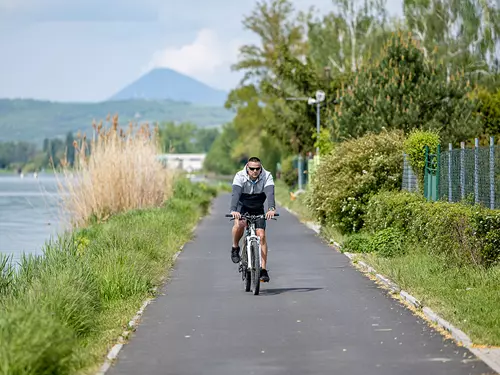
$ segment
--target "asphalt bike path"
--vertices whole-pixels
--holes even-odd
[[[268,222],[269,263],[270,283],[261,283],[260,296],[245,292],[237,264],[232,263],[230,257],[232,222],[223,216],[228,212],[230,194],[224,194],[215,199],[210,214],[200,221],[193,240],[185,245],[161,293],[146,309],[137,330],[120,352],[116,362],[105,374],[184,375],[232,375],[236,374],[281,375],[335,374],[344,375],[390,375],[421,374],[438,375],[495,374],[492,370],[469,351],[446,339],[352,266],[348,258],[329,247],[314,232],[285,210],[278,208],[279,218]]]

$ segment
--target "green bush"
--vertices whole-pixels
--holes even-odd
[[[371,252],[370,242],[370,238],[367,234],[363,233],[354,233],[346,237],[346,240],[342,244],[342,252],[359,253],[366,253]]]
[[[413,129],[404,142],[404,150],[408,157],[409,161],[414,173],[416,174],[420,189],[422,189],[424,181],[425,153],[425,146],[429,146],[429,152],[433,154],[437,153],[437,148],[440,142],[439,132],[430,130],[428,131]]]
[[[403,161],[402,148],[404,136],[402,131],[393,131],[389,132],[384,130],[379,134],[369,134],[360,138],[344,142],[338,145],[331,154],[323,157],[316,173],[316,178],[311,183],[311,192],[310,207],[321,223],[336,227],[342,233],[355,232],[362,228],[366,206],[371,196],[382,190],[399,190],[401,186]]]
[[[461,266],[470,264],[488,266],[498,263],[500,259],[500,212],[487,209],[480,206],[472,206],[459,203],[437,202],[428,202],[419,195],[405,192],[395,193],[384,192],[372,197],[368,205],[365,220],[365,229],[370,233],[376,233],[381,230],[392,229],[398,231],[407,244],[414,243],[427,250],[429,254],[443,259],[449,264],[453,264]]]
[[[405,254],[404,239],[404,234],[402,231],[395,228],[386,228],[376,232],[371,239],[369,247],[371,252],[375,252],[380,255],[384,257],[390,257],[397,256]]]

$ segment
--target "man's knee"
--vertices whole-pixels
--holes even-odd
[[[259,237],[261,241],[261,242],[265,242],[266,241],[265,230],[263,229],[258,229],[257,228],[256,233]]]

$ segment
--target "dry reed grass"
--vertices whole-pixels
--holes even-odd
[[[61,194],[63,210],[65,211],[72,226],[77,227],[85,226],[89,221],[104,221],[111,215],[133,209],[161,206],[168,198],[172,192],[174,173],[168,170],[157,160],[157,156],[160,151],[158,127],[151,131],[148,124],[143,124],[136,130],[131,122],[126,131],[119,127],[117,114],[112,119],[110,129],[104,129],[102,121],[98,124],[93,122],[94,133],[91,141],[87,140],[86,136],[78,136],[74,143],[75,150],[75,159],[74,166],[72,170],[66,161],[62,163],[63,181],[59,181],[59,190]]]

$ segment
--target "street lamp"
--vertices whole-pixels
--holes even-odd
[[[320,104],[324,101],[326,97],[325,93],[321,90],[317,90],[315,94],[315,98],[304,98],[290,97],[285,100],[302,100],[306,101],[310,105],[316,104],[316,119],[317,141],[316,154],[316,158],[319,158],[319,148],[320,126]],[[298,176],[299,192],[302,188],[302,164],[301,166],[302,158],[300,154],[298,162],[299,166]]]
[[[320,131],[320,107],[321,103],[325,100],[326,96],[326,94],[321,90],[317,90],[315,94],[315,98],[298,98],[294,97],[286,98],[286,100],[307,100],[308,105],[312,105],[316,104],[316,122],[317,138],[317,142],[319,141]],[[316,149],[316,155],[319,156],[319,146],[317,146]]]
[[[315,99],[311,98],[308,99],[308,105],[312,105],[316,104],[316,120],[317,140],[316,155],[319,156],[319,147],[320,127],[320,103],[324,101],[325,99],[325,94],[323,91],[319,90],[317,91],[316,92],[316,97]]]

